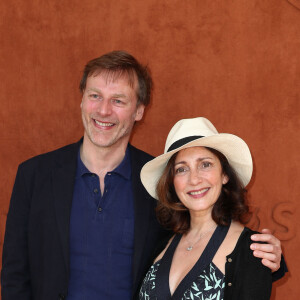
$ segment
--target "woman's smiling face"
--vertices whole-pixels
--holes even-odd
[[[176,157],[174,167],[174,185],[176,193],[181,202],[189,209],[190,213],[193,212],[210,213],[220,194],[222,185],[227,183],[228,177],[223,172],[221,164],[217,156],[204,147],[192,147],[181,150]]]

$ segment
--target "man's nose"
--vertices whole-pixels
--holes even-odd
[[[111,102],[107,99],[104,99],[99,102],[98,109],[97,108],[98,113],[102,115],[102,116],[106,116],[111,114],[112,110],[112,106]]]

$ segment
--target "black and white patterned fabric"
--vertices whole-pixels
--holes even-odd
[[[197,277],[196,281],[192,282],[190,288],[186,290],[182,298],[180,299],[185,300],[222,300],[224,291],[225,283],[225,277],[221,271],[211,262],[208,267]],[[139,295],[139,300],[157,300],[155,286],[156,273],[160,265],[160,261],[158,261],[152,265],[145,277]]]
[[[173,295],[170,294],[169,283],[169,274],[174,253],[179,243],[182,236],[177,234],[172,241],[161,260],[158,261],[152,265],[145,277],[139,293],[139,300],[198,300],[196,299],[204,300],[223,300],[225,284],[225,276],[214,264],[212,260],[219,247],[223,241],[228,231],[229,226],[218,226],[212,236],[205,249],[200,257],[193,267],[180,283],[173,294]]]

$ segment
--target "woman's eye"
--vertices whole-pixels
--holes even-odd
[[[187,169],[183,167],[180,167],[176,169],[175,172],[177,174],[182,173],[187,171]]]
[[[212,163],[210,162],[203,162],[202,164],[202,168],[208,168],[212,166]]]

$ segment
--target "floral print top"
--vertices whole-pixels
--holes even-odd
[[[195,300],[223,300],[225,285],[225,276],[215,265],[212,260],[219,247],[223,241],[228,231],[228,227],[218,226],[207,245],[201,256],[194,266],[177,287],[173,295],[170,294],[169,283],[169,274],[173,256],[177,246],[181,238],[181,235],[176,235],[169,246],[161,260],[159,260],[152,265],[145,277],[139,293],[139,300]]]
[[[225,277],[221,271],[211,262],[208,266],[197,278],[185,292],[181,299],[184,300],[213,300],[222,300],[224,291],[225,283]],[[156,273],[160,265],[160,261],[158,261],[152,265],[145,277],[141,288],[139,294],[139,300],[157,300],[155,286]]]

